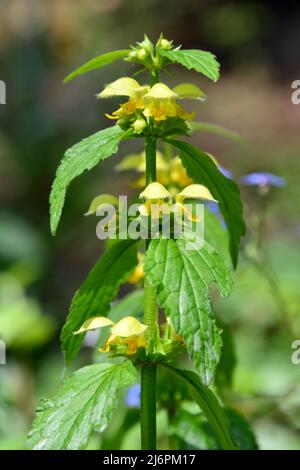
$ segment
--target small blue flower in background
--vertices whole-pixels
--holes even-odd
[[[129,388],[125,399],[126,403],[129,408],[139,408],[140,406],[141,391],[141,387],[140,384],[135,384],[130,387]]]
[[[205,207],[207,207],[209,211],[213,213],[214,215],[219,216],[220,214],[219,206],[217,202],[210,201],[206,201],[205,203]]]
[[[281,187],[285,185],[285,179],[279,176],[273,174],[269,172],[254,172],[246,175],[240,178],[240,183],[247,186],[253,186],[266,187],[268,186]]]
[[[227,178],[232,179],[232,172],[229,170],[219,165],[218,168],[223,175]]]

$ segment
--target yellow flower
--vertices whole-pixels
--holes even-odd
[[[140,197],[144,198],[148,200],[162,200],[170,197],[171,196],[167,189],[164,186],[157,182],[152,182],[146,187],[142,193],[140,193]]]
[[[155,218],[159,218],[162,213],[170,213],[169,206],[164,202],[172,196],[163,185],[158,182],[153,182],[148,185],[140,195],[140,197],[145,199],[145,203],[139,206],[139,210],[141,215],[146,216],[150,215]]]
[[[125,119],[131,116],[138,110],[142,110],[144,107],[143,101],[141,100],[132,99],[120,105],[120,108],[119,108],[110,115],[106,113],[105,115],[110,119],[120,119],[124,118]]]
[[[217,202],[213,197],[209,190],[204,186],[200,184],[191,184],[185,188],[174,197],[176,202],[173,207],[173,212],[182,214],[183,212],[187,214],[188,218],[193,221],[196,222],[200,220],[200,218],[193,215],[184,204],[185,199],[192,199],[204,201],[210,201]]]
[[[172,159],[170,166],[170,180],[172,183],[176,183],[179,187],[183,187],[192,183],[192,179],[188,176],[186,171],[182,164],[181,160],[177,155],[176,157]]]
[[[77,334],[109,326],[111,327],[111,333],[105,343],[104,348],[100,348],[98,351],[108,353],[111,349],[111,347],[119,347],[124,348],[124,354],[129,355],[135,354],[139,348],[144,348],[146,345],[146,339],[144,334],[147,326],[137,320],[135,317],[127,316],[120,320],[119,322],[115,323],[111,320],[105,317],[94,317],[84,322],[80,329],[73,334]]]
[[[131,275],[128,279],[128,283],[132,284],[136,284],[137,283],[142,279],[144,278],[144,273],[143,266],[144,256],[142,253],[138,253],[138,263],[136,267]]]
[[[166,119],[169,117],[179,117],[183,119],[192,119],[194,116],[194,114],[188,114],[176,103],[176,99],[179,96],[171,90],[168,86],[163,83],[157,83],[151,88],[149,92],[144,95],[144,101],[145,105],[144,114],[147,117],[152,117],[158,122]]]
[[[169,88],[165,83],[157,83],[152,87],[140,85],[136,80],[130,77],[122,77],[106,86],[102,92],[97,95],[98,98],[107,98],[117,96],[128,96],[130,100],[122,104],[119,108],[110,115],[105,115],[111,119],[125,119],[130,117],[138,111],[142,112],[146,118],[153,117],[155,121],[159,122],[171,117],[178,117],[185,120],[192,120],[195,115],[186,113],[182,107],[177,104],[176,99],[187,97],[191,97],[198,96],[201,90],[194,86],[192,91],[186,92],[186,84],[183,84],[186,96],[182,95],[182,85],[179,89],[180,93],[176,93]],[[140,116],[136,116],[138,120],[144,120]],[[196,93],[194,88],[198,89]],[[141,130],[135,130],[140,133]]]
[[[184,343],[183,337],[177,334],[173,325],[170,317],[166,317],[166,323],[163,324],[162,327],[164,333],[164,337],[167,339],[181,343]]]
[[[108,98],[116,96],[127,96],[132,99],[138,99],[142,98],[145,93],[149,90],[149,86],[142,86],[134,79],[130,77],[123,77],[107,85],[102,92],[97,95],[100,98]]]
[[[107,85],[102,92],[97,95],[98,98],[108,98],[116,96],[128,96],[130,100],[120,105],[120,108],[112,113],[112,115],[105,114],[108,118],[113,119],[127,118],[133,114],[138,110],[143,110],[144,108],[143,96],[149,91],[149,86],[143,86],[139,84],[136,80],[130,77],[123,77]]]
[[[213,197],[209,190],[204,186],[200,184],[191,184],[185,188],[179,193],[176,196],[176,201],[180,203],[181,203],[186,199],[199,199],[205,201],[210,201],[217,202]]]

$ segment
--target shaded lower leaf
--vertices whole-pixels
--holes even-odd
[[[177,410],[177,412],[170,430],[171,435],[175,436],[181,440],[181,448],[203,450],[218,450],[223,448],[218,443],[211,426],[202,413],[193,414],[186,410]],[[229,423],[230,434],[240,450],[257,450],[258,448],[255,435],[254,434],[249,423],[238,413],[234,410],[230,409],[224,409]]]
[[[215,282],[223,295],[227,296],[231,292],[232,284],[229,272],[219,255],[212,246],[205,242],[202,248],[198,250],[186,249],[186,241],[182,239],[175,240],[169,239],[152,240],[146,254],[144,270],[150,282],[156,289],[159,305],[166,310],[166,315],[170,317],[177,333],[183,337],[191,357],[204,383],[209,384],[212,378],[220,357],[222,343],[220,333],[215,321],[210,296],[210,284]]]
[[[218,449],[218,445],[211,428],[209,424],[202,413],[194,414],[191,413],[186,410],[178,410],[171,426],[170,435],[175,436],[181,440],[180,448],[188,449],[207,450],[214,450]]]
[[[215,383],[219,392],[221,396],[231,387],[233,378],[233,374],[236,366],[237,360],[233,336],[230,327],[222,322],[220,324],[223,332],[222,336],[223,344],[221,359],[216,370]]]
[[[32,429],[29,434],[27,444],[30,449],[37,450],[78,450],[86,447],[90,436],[93,431],[102,432],[109,422],[116,407],[119,389],[134,384],[136,379],[136,369],[129,360],[121,364],[98,364],[85,367],[70,375],[54,398],[50,400],[42,399],[37,408],[37,415],[33,422]]]
[[[62,347],[65,357],[66,362],[69,363],[77,354],[84,338],[84,334],[74,335],[73,333],[78,330],[85,321],[94,316],[103,316],[107,315],[111,303],[117,294],[119,286],[127,280],[137,263],[137,254],[136,241],[132,240],[121,240],[112,245],[99,260],[91,271],[86,279],[74,296],[71,305],[69,314],[61,334]]]
[[[225,411],[229,421],[230,426],[231,434],[234,440],[238,444],[239,449],[244,450],[257,450],[258,446],[256,438],[251,426],[245,418],[241,414],[236,411],[232,409],[226,409]]]
[[[227,417],[223,409],[220,405],[216,397],[211,390],[204,385],[197,374],[191,371],[178,369],[164,363],[163,365],[171,370],[187,382],[190,386],[193,392],[194,397],[201,409],[212,429],[222,449],[227,450],[237,450],[237,447],[233,441],[230,433],[229,422]]]

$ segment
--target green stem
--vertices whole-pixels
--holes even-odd
[[[145,143],[146,165],[146,185],[150,184],[152,182],[156,181],[156,139],[150,136],[145,139]]]
[[[156,364],[150,361],[142,365],[141,372],[141,446],[143,450],[156,450],[156,376],[157,368]],[[154,336],[157,323],[157,306],[155,289],[151,285],[146,276],[144,288],[145,299],[144,308],[144,322],[148,327],[146,333],[148,341]],[[146,184],[156,181],[156,139],[151,136],[145,139],[146,167]],[[148,248],[149,240],[146,243],[146,248]]]

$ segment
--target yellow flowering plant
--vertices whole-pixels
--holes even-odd
[[[147,36],[129,49],[110,52],[96,57],[70,74],[65,81],[122,59],[147,73],[142,81],[127,75],[102,86],[96,98],[120,100],[118,107],[105,116],[115,124],[91,135],[67,150],[57,171],[50,195],[50,222],[52,234],[56,233],[64,204],[67,188],[75,178],[117,152],[120,144],[127,140],[137,139],[145,144],[143,152],[125,158],[118,166],[118,170],[135,169],[141,177],[131,185],[139,188],[137,213],[122,220],[131,211],[115,195],[103,194],[93,200],[86,215],[97,214],[99,205],[116,209],[103,225],[109,234],[112,225],[123,227],[115,241],[107,243],[104,252],[75,294],[61,334],[62,348],[68,372],[87,335],[107,329],[106,340],[100,334],[95,363],[81,368],[69,375],[54,398],[40,402],[27,445],[33,449],[81,449],[86,448],[91,432],[105,430],[117,406],[119,390],[135,383],[140,372],[141,392],[141,449],[156,449],[157,374],[166,369],[190,388],[213,432],[220,448],[236,450],[225,411],[210,386],[221,358],[222,331],[214,316],[210,285],[215,282],[223,296],[229,295],[232,289],[231,268],[236,266],[240,239],[245,233],[239,190],[234,181],[223,174],[216,160],[187,141],[192,131],[203,128],[203,123],[193,122],[195,112],[188,112],[182,102],[189,99],[201,103],[207,97],[197,84],[182,83],[172,87],[162,81],[161,72],[175,64],[191,69],[216,82],[219,77],[219,65],[214,55],[207,51],[183,49],[161,35],[154,44]],[[144,283],[140,307],[144,318],[137,316],[134,306],[127,307],[118,319],[112,318],[113,304],[120,286],[126,283],[131,286]],[[184,235],[178,239],[172,229],[167,237],[162,230],[164,219],[169,217],[172,224],[182,217],[195,228],[205,222],[205,237],[200,247],[190,246]],[[144,238],[131,237],[129,228],[132,223],[146,227],[156,224],[156,231]],[[212,216],[207,207],[211,203],[217,205],[223,220]],[[201,217],[195,216],[189,204],[205,206]],[[229,252],[233,266],[228,264]]]

